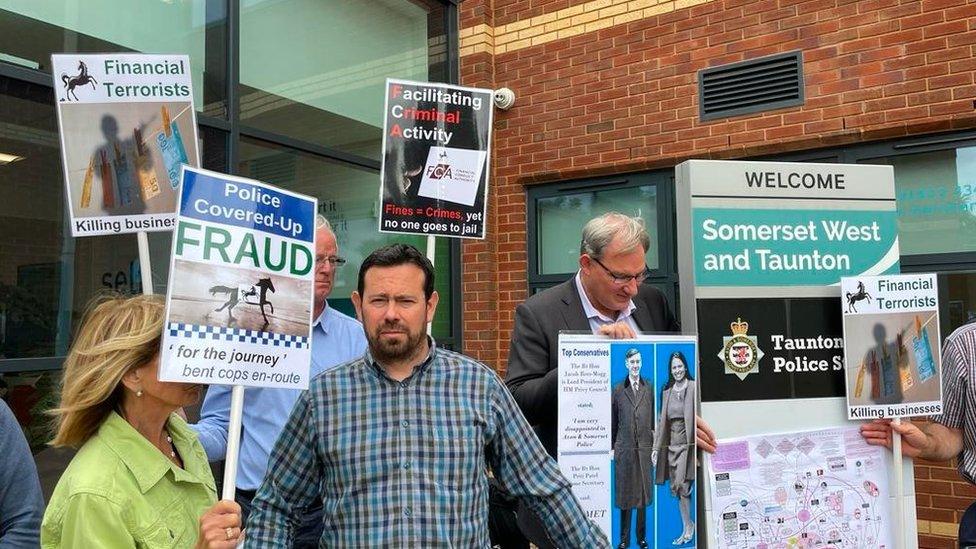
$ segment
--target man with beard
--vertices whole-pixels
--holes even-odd
[[[254,499],[254,511],[247,527],[248,548],[288,547],[295,526],[294,511],[318,501],[326,509],[321,547],[488,547],[488,463],[502,488],[525,502],[541,519],[549,535],[562,547],[609,547],[598,526],[587,520],[566,479],[542,447],[498,376],[488,367],[465,356],[439,348],[424,330],[434,317],[438,301],[431,262],[412,246],[396,244],[374,251],[362,264],[353,301],[368,341],[368,351],[359,359],[330,370],[312,381],[296,405],[271,455],[269,473]]]
[[[338,255],[337,241],[329,223],[323,216],[317,216],[315,239],[316,249],[314,299],[310,376],[314,377],[328,369],[361,356],[366,347],[366,341],[359,323],[354,319],[328,306],[327,299],[333,289],[336,272],[346,261]],[[267,473],[269,454],[301,392],[297,389],[267,388],[247,388],[244,398],[242,434],[235,499],[242,509],[242,519],[246,521],[256,491]],[[197,432],[210,461],[223,460],[226,453],[228,433],[231,387],[214,385],[209,388],[202,407],[200,421],[192,426]],[[294,515],[298,523],[293,548],[317,547],[321,535],[323,510],[320,504],[312,504],[305,510]]]

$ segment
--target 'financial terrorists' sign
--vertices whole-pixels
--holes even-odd
[[[52,56],[64,173],[73,236],[81,236],[171,230],[175,223],[176,200],[182,165],[198,166],[197,137],[189,58],[184,55],[104,54],[94,55],[60,54]]]
[[[489,167],[489,150],[493,109],[491,90],[388,79],[386,89],[385,118],[381,175],[379,230],[383,232],[421,234],[484,239]]]
[[[870,277],[843,278],[841,290],[846,350],[846,370],[848,417],[852,419],[890,418],[941,414],[943,405],[941,375],[940,334],[937,279],[935,274],[907,274]]]

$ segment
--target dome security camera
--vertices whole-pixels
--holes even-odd
[[[496,107],[502,110],[507,110],[513,106],[516,98],[514,93],[511,89],[504,87],[494,91],[493,98],[493,102]]]

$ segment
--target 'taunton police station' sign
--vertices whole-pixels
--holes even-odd
[[[695,315],[702,353],[702,402],[833,397],[844,396],[844,350],[838,285],[842,277],[898,273],[899,257],[892,169],[884,166],[747,162],[691,161],[678,167],[679,211],[688,217],[679,226],[679,250],[684,250],[678,272],[693,272],[693,281],[682,281],[682,288],[694,288],[694,298],[682,295],[682,321]]]

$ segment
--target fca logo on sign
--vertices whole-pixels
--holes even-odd
[[[451,168],[449,164],[441,163],[434,166],[429,166],[427,169],[427,176],[431,179],[453,178]],[[439,156],[441,162],[445,161],[448,158],[446,152],[442,152]]]

